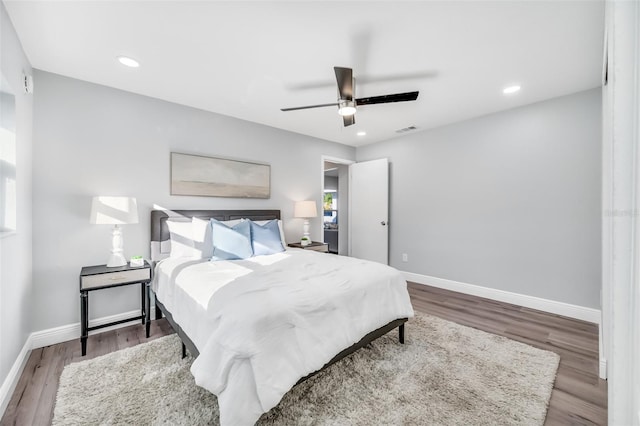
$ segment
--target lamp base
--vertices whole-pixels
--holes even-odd
[[[310,244],[311,240],[309,234],[309,221],[306,217],[304,220],[303,227],[303,236],[301,239],[301,244],[302,246],[306,246]]]
[[[118,267],[125,266],[127,265],[127,261],[125,257],[121,254],[111,254],[109,257],[106,267]]]
[[[122,233],[120,228],[116,223],[112,230],[112,247],[110,255],[106,267],[118,267],[125,266],[127,263],[126,259],[123,254],[123,242]]]

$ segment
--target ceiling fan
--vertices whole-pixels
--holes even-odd
[[[355,99],[355,80],[353,77],[353,72],[351,68],[339,67],[334,67],[337,81],[339,97],[338,101],[334,103],[322,104],[289,108],[282,108],[281,111],[288,111],[335,106],[338,106],[338,113],[343,117],[343,123],[345,127],[355,124],[355,115],[357,106],[397,102],[414,101],[418,98],[419,91],[384,95]]]

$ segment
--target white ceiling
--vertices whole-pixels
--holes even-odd
[[[397,137],[396,130],[412,125],[426,129],[595,87],[601,82],[604,17],[603,1],[501,1],[391,2],[369,1],[326,2],[116,1],[4,1],[30,62],[35,68],[328,140],[356,146]],[[418,101],[359,107],[355,125],[345,129],[335,107],[282,113],[279,108],[335,102],[337,96],[333,66],[353,67],[358,97],[420,90]],[[132,56],[142,64],[138,69],[125,68],[115,60],[118,55]],[[518,83],[523,87],[518,94],[506,96],[501,93],[505,86]],[[356,136],[357,131],[366,131],[367,136]]]

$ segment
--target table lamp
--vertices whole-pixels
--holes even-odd
[[[135,198],[131,197],[97,196],[93,197],[90,220],[90,224],[113,224],[112,237],[112,249],[107,263],[107,267],[114,267],[125,266],[127,262],[123,254],[123,239],[120,224],[133,224],[138,223],[138,218],[137,203]]]
[[[296,201],[294,208],[294,217],[299,218],[303,218],[304,220],[303,230],[304,234],[301,240],[301,245],[304,246],[308,245],[312,242],[309,237],[309,218],[317,217],[317,210],[315,201]]]

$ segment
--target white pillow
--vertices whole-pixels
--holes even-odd
[[[212,227],[209,219],[204,219],[193,217],[190,222],[187,218],[182,218],[168,219],[167,224],[169,229],[171,242],[170,257],[175,258],[186,257],[208,259],[212,257],[214,248],[213,243]],[[278,226],[283,247],[287,247],[284,236],[282,220],[278,220]],[[220,221],[231,228],[238,223],[247,219],[234,219],[236,220]],[[270,221],[266,220],[264,221],[255,221],[258,225],[263,225]]]
[[[192,221],[192,234],[194,245],[194,249],[200,258],[211,258],[213,255],[213,247],[212,230],[209,219],[201,219],[193,216]]]
[[[286,244],[283,228],[283,224],[282,220],[278,220],[278,227],[280,232],[280,236],[282,244],[285,249],[287,248],[287,242]],[[271,220],[264,220],[262,221],[254,221],[254,223],[255,223],[262,226]]]
[[[213,255],[214,248],[213,243],[212,227],[211,224],[210,219],[203,219],[196,217],[192,217],[192,237],[194,244],[194,250],[197,256],[201,258],[210,259]],[[238,220],[220,221],[231,228],[243,219],[236,219]]]
[[[178,219],[171,219],[167,220],[167,224],[170,234],[170,239],[171,243],[170,254],[170,258],[191,257],[199,257],[200,253],[196,251],[193,238],[193,228],[192,221],[185,219],[182,220]]]

